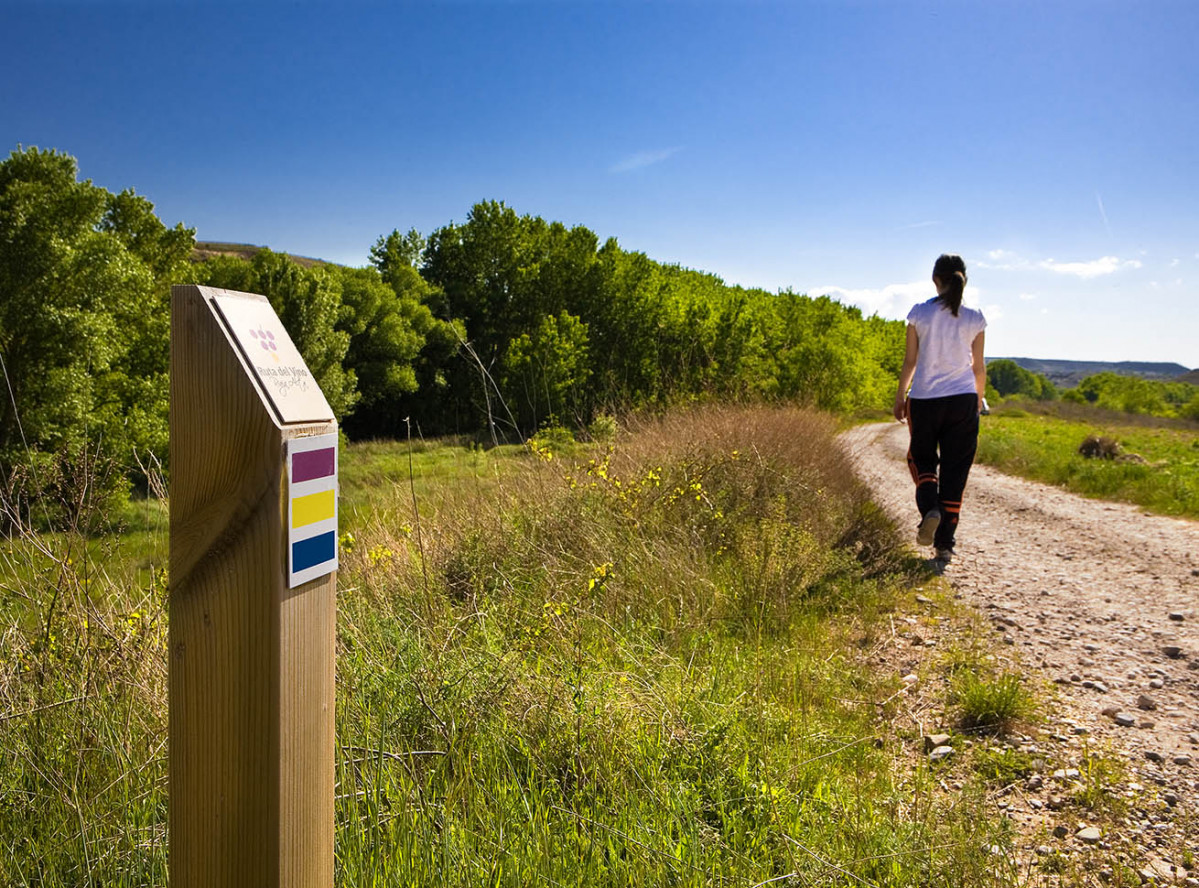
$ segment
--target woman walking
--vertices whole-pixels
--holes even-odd
[[[946,563],[952,559],[963,493],[977,447],[980,414],[985,393],[984,334],[986,322],[982,312],[961,305],[967,277],[965,263],[957,254],[943,254],[936,260],[931,277],[938,296],[914,306],[907,316],[906,350],[894,406],[895,419],[908,421],[911,445],[906,459],[916,486],[916,504],[921,516],[916,541],[922,546],[934,545],[936,560]]]

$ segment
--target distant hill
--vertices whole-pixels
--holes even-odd
[[[1060,388],[1073,388],[1088,376],[1104,372],[1108,372],[1160,381],[1175,381],[1185,374],[1189,377],[1199,377],[1199,370],[1193,371],[1177,363],[1139,362],[1127,361],[1123,362],[1075,361],[1015,357],[1003,358],[995,357],[987,360],[1010,360],[1028,370],[1044,375]],[[1194,381],[1186,379],[1181,381]]]
[[[197,241],[191,257],[193,262],[201,262],[216,256],[226,255],[247,260],[266,247],[255,245],[234,243]],[[291,254],[285,254],[296,263],[305,268],[327,263],[323,260]]]
[[[1199,368],[1188,372],[1177,378],[1175,381],[1199,386]]]

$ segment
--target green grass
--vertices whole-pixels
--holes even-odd
[[[1132,503],[1161,514],[1199,518],[1199,431],[1179,427],[1113,424],[1028,414],[1018,410],[998,412],[984,419],[977,460],[1013,474],[1061,486],[1086,496]],[[1145,460],[1145,464],[1085,458],[1077,453],[1078,447],[1089,434],[1115,438],[1126,453],[1136,453]]]
[[[984,676],[971,669],[963,669],[954,675],[952,683],[953,700],[958,708],[962,727],[971,731],[1003,733],[1008,731],[1019,721],[1032,713],[1032,696],[1022,683],[1019,674],[1007,673],[996,676]]]
[[[830,420],[798,411],[722,409],[677,416],[621,434],[612,447],[484,450],[433,442],[411,448],[403,444],[351,445],[342,456],[343,510],[348,537],[339,578],[336,848],[337,885],[668,885],[855,884],[916,886],[1016,884],[1013,868],[987,849],[1010,848],[1011,832],[985,805],[985,781],[963,771],[964,790],[946,799],[926,766],[896,733],[898,677],[873,673],[861,650],[887,626],[896,601],[910,594],[909,561],[832,441]],[[0,603],[0,748],[0,883],[7,885],[156,885],[166,883],[165,597],[160,570],[139,581],[143,545],[87,553],[94,585],[81,583],[81,560],[62,557],[66,538],[26,540],[59,569],[16,578]],[[165,562],[165,537],[158,536],[154,565]]]

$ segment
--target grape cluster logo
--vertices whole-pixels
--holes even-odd
[[[278,349],[275,339],[274,333],[259,327],[259,329],[250,329],[250,334],[251,338],[259,343],[263,350],[267,351],[277,364],[280,360],[277,353]]]

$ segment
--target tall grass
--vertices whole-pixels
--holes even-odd
[[[859,884],[898,886],[1009,884],[1012,874],[987,849],[1008,839],[973,790],[941,801],[924,765],[909,761],[892,728],[897,680],[871,673],[860,646],[909,580],[893,529],[870,502],[833,440],[830,419],[801,411],[720,408],[649,420],[619,435],[614,445],[561,453],[543,443],[516,452],[429,445],[409,455],[403,445],[351,447],[345,455],[343,569],[339,578],[336,853],[338,885],[670,885]],[[5,572],[0,785],[0,883],[19,885],[151,885],[165,882],[165,603],[159,571],[91,567],[85,584],[66,537],[6,543],[4,556],[26,566]]]

